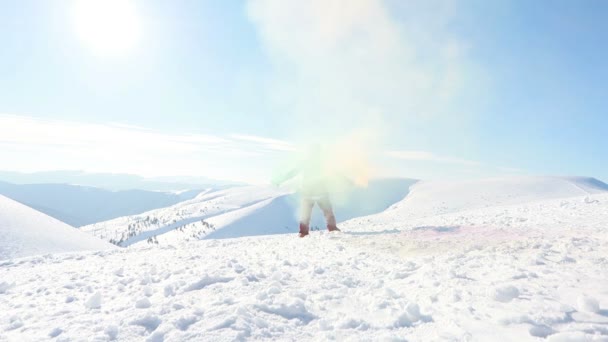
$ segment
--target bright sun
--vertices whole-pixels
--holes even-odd
[[[130,0],[75,0],[73,10],[73,20],[76,32],[78,36],[94,54],[101,56],[119,56],[124,55],[134,48],[138,41],[141,35],[141,21],[134,3]]]

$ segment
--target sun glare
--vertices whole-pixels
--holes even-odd
[[[72,13],[74,25],[76,33],[82,42],[95,54],[101,56],[118,56],[125,55],[135,47],[141,36],[141,21],[136,7],[133,1],[129,0],[75,0]]]

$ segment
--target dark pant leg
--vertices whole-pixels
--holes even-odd
[[[327,225],[328,230],[332,231],[337,229],[336,221],[331,204],[331,203],[328,197],[323,197],[317,201],[317,203],[322,211],[325,217]]]

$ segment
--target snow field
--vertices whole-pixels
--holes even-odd
[[[276,339],[281,340],[343,340],[482,341],[494,340],[607,341],[608,335],[608,195],[591,195],[526,204],[474,210],[382,226],[369,217],[371,227],[357,220],[347,222],[345,233],[314,232],[304,240],[291,235],[196,241],[174,246],[157,246],[91,253],[59,254],[5,261],[0,266],[0,312],[11,312],[0,321],[0,339],[13,341],[50,339],[65,340],[148,340],[152,341]]]
[[[608,196],[603,183],[587,178],[529,178],[443,184],[425,181],[413,187],[411,195],[382,213],[341,222],[342,233],[314,232],[302,240],[294,234],[199,241],[199,237],[221,233],[222,226],[235,228],[223,234],[250,233],[254,223],[267,222],[266,214],[283,221],[276,213],[286,211],[276,192],[250,188],[203,194],[200,198],[158,211],[162,216],[124,221],[140,230],[162,230],[166,245],[137,243],[128,248],[94,252],[76,252],[0,260],[0,312],[9,313],[0,317],[0,340],[17,341],[31,340],[160,341],[205,340],[299,340],[522,341],[608,341]],[[212,215],[219,228],[203,224],[198,215]],[[146,238],[145,233],[130,242],[139,242]],[[177,233],[193,237],[187,242]]]

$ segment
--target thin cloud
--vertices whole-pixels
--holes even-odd
[[[114,124],[93,124],[68,121],[43,119],[23,116],[0,114],[0,169],[19,171],[37,171],[59,169],[76,169],[97,172],[122,172],[150,176],[180,176],[203,175],[215,178],[251,181],[267,179],[272,167],[281,159],[297,150],[297,145],[284,140],[245,134],[233,134],[226,136],[207,134],[168,134],[145,128]],[[475,172],[502,173],[514,173],[522,170],[494,167],[481,162],[446,156],[418,150],[389,150],[381,152],[383,156],[396,160],[426,162],[431,167],[433,163],[449,164],[451,169],[466,168]],[[361,159],[361,155],[367,153],[367,139],[345,139],[339,148],[341,158],[347,154]],[[399,175],[410,175],[415,169],[410,165]],[[420,177],[425,178],[426,170]]]
[[[42,119],[12,115],[0,115],[0,143],[8,143],[30,145],[50,145],[88,147],[140,151],[152,150],[161,151],[194,151],[202,148],[230,144],[230,140],[211,135],[180,135],[166,134],[151,130],[124,126],[82,123],[66,121]]]
[[[480,162],[457,158],[442,156],[437,155],[430,152],[424,151],[401,150],[401,151],[396,150],[394,151],[389,151],[385,152],[386,155],[393,158],[402,160],[417,161],[422,161],[444,163],[467,165],[482,165],[482,163]]]
[[[0,114],[0,146],[2,153],[0,160],[0,169],[37,171],[43,169],[82,169],[94,171],[104,171],[127,172],[150,176],[165,175],[193,175],[200,174],[221,176],[225,177],[242,166],[248,159],[265,160],[277,152],[292,151],[292,146],[288,143],[280,140],[264,137],[245,135],[222,136],[210,134],[169,134],[145,128],[116,124],[94,124],[69,121],[44,119],[15,115]],[[264,174],[259,170],[254,170],[258,165],[248,163],[252,173]]]
[[[261,145],[265,148],[272,150],[289,152],[290,151],[295,151],[296,148],[293,144],[286,141],[275,139],[256,136],[252,135],[233,134],[229,137],[241,141],[249,142]]]
[[[205,134],[167,134],[143,127],[119,124],[94,124],[55,120],[42,119],[16,115],[0,114],[0,143],[5,144],[88,147],[89,146],[128,149],[183,151],[214,150],[237,151],[241,149],[248,152],[254,149],[267,149],[281,151],[291,151],[295,148],[288,142],[271,138],[250,135],[234,134],[227,137]]]

